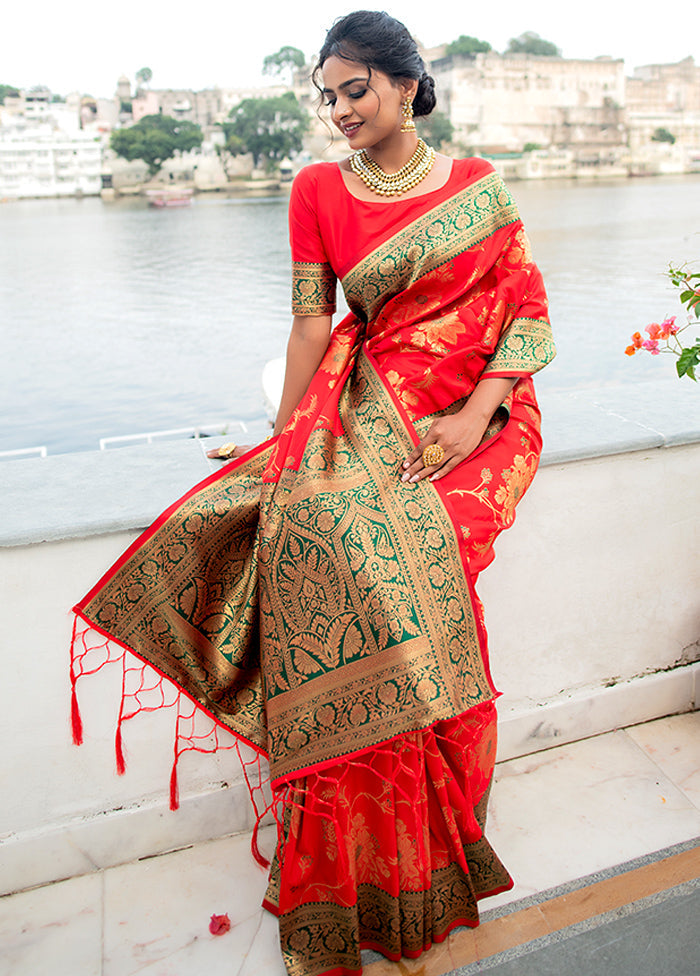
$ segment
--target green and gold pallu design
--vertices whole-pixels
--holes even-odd
[[[335,436],[325,429],[313,430],[297,470],[283,469],[278,483],[262,484],[270,446],[210,480],[164,516],[80,612],[181,686],[223,725],[269,755],[273,781],[291,780],[301,770],[370,748],[387,739],[453,716],[495,696],[482,656],[481,639],[455,530],[434,485],[401,483],[398,466],[414,444],[407,422],[367,356],[361,352],[352,378],[341,394],[339,411],[345,434]]]

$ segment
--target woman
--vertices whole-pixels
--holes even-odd
[[[353,154],[339,165],[322,163],[304,168],[295,180],[290,207],[294,320],[288,347],[286,377],[273,440],[247,453],[227,446],[220,454],[237,458],[162,515],[77,608],[78,613],[171,679],[220,723],[269,758],[280,836],[265,905],[278,916],[282,949],[289,976],[348,976],[362,972],[360,948],[375,948],[391,959],[416,956],[459,924],[478,924],[477,900],[513,884],[482,832],[495,755],[495,691],[488,669],[485,631],[473,580],[493,558],[493,540],[514,518],[514,506],[533,477],[541,449],[539,415],[530,375],[553,357],[544,290],[513,202],[491,167],[481,160],[450,160],[419,141],[411,115],[428,115],[435,103],[433,84],[405,27],[385,14],[359,12],[340,19],[328,33],[314,76]],[[351,313],[331,332],[336,280],[340,278]]]

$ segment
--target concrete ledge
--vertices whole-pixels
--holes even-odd
[[[615,386],[575,390],[567,393],[544,390],[537,393],[543,416],[544,449],[542,463],[549,464],[648,449],[654,447],[667,447],[700,442],[700,385],[684,380],[672,385],[665,380],[620,387]]]
[[[215,838],[252,830],[255,820],[247,786],[240,782],[228,786],[224,783],[215,785],[211,791],[182,798],[178,811],[171,811],[168,804],[167,783],[163,783],[163,797],[159,800],[139,804],[90,817],[82,817],[71,822],[25,832],[0,841],[0,896],[44,884],[91,873],[120,864],[184,848]]]
[[[544,467],[520,505],[514,526],[498,540],[496,561],[482,575],[478,588],[485,607],[495,683],[502,690],[500,758],[517,756],[698,706],[700,640],[700,437],[690,421],[697,417],[700,392],[688,383],[693,399],[654,428],[615,414],[616,403],[597,390],[543,398],[547,452]],[[138,530],[218,465],[205,459],[202,444],[182,443],[0,464],[4,505],[0,516],[5,540],[0,588],[3,617],[2,650],[11,665],[0,688],[1,781],[9,784],[0,807],[0,891],[14,891],[247,829],[252,825],[247,790],[234,752],[183,757],[180,769],[181,812],[169,813],[168,783],[172,761],[173,719],[159,710],[128,723],[124,743],[131,756],[125,777],[114,774],[114,732],[121,689],[120,668],[107,668],[78,685],[86,742],[80,750],[71,745],[68,659],[71,625],[69,610],[132,542]],[[556,428],[568,418],[586,416],[575,448],[570,430]],[[600,422],[609,433],[607,442],[593,443],[593,425]]]
[[[499,707],[498,761],[508,760],[617,729],[700,708],[700,663],[696,662],[660,673],[643,676],[608,687],[596,687],[578,691],[530,708],[508,708],[507,701]]]
[[[228,439],[211,437],[201,441],[187,440],[102,451],[0,462],[0,496],[4,501],[0,514],[0,546],[17,546],[147,527],[168,506],[219,467],[219,462],[208,460],[204,452]],[[566,393],[543,390],[539,395],[543,413],[544,465],[664,447],[700,442],[700,391],[691,382],[674,384],[648,383],[629,388],[612,387]]]
[[[209,791],[183,796],[178,812],[168,810],[167,783],[162,783],[162,797],[90,817],[82,817],[54,827],[27,831],[0,842],[0,896],[67,878],[87,874],[149,856],[153,856],[252,829],[255,819],[246,785],[241,782],[212,784]],[[628,726],[700,707],[700,662],[663,673],[641,677],[607,689],[590,689],[559,701],[550,701],[530,710],[499,710],[499,762]]]

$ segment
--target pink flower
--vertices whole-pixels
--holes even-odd
[[[226,933],[230,930],[231,926],[230,917],[226,914],[221,915],[213,914],[210,919],[209,930],[212,935],[220,936]]]
[[[665,338],[670,335],[675,335],[679,331],[679,327],[675,325],[676,317],[675,315],[664,320],[661,324],[661,336]]]
[[[642,348],[648,351],[653,355],[658,355],[660,352],[658,343],[658,339],[652,337],[651,339],[644,341],[642,345]]]
[[[656,323],[652,323],[644,329],[649,335],[651,340],[656,340],[659,338],[661,331],[661,326]],[[645,343],[644,348],[647,348]]]

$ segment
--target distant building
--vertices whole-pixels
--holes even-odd
[[[150,90],[138,92],[132,101],[132,112],[134,123],[147,115],[160,114],[192,122],[200,126],[204,130],[221,120],[224,107],[221,89],[208,89],[201,91],[182,89],[166,89],[162,90]]]
[[[527,55],[503,55],[493,52],[464,56],[445,56],[444,48],[427,52],[438,93],[438,108],[448,116],[455,129],[455,141],[474,151],[497,150],[515,152],[534,146],[569,149],[592,158],[601,152],[608,155],[626,144],[624,61],[607,58],[579,60]]]
[[[630,145],[635,149],[650,144],[658,130],[666,130],[674,139],[677,147],[691,148],[700,151],[700,66],[696,65],[692,56],[679,62],[671,64],[652,64],[636,68],[632,77],[627,79],[627,120],[629,129]]]
[[[101,146],[100,139],[80,130],[80,101],[54,102],[48,90],[36,90],[8,97],[0,115],[0,198],[49,197],[100,194]]]
[[[27,129],[0,128],[0,198],[51,197],[85,195],[98,195],[101,187],[101,143],[82,133],[65,133],[44,124],[39,124]]]

